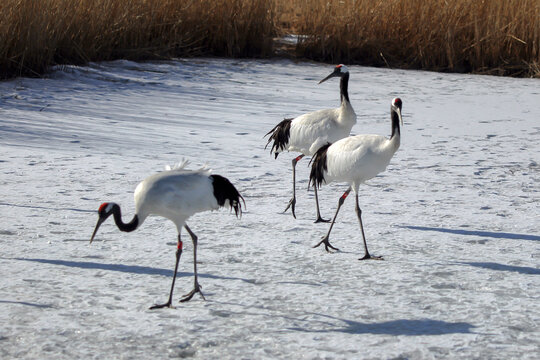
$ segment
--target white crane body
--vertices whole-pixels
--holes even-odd
[[[307,156],[313,156],[319,148],[328,142],[332,143],[349,135],[353,126],[356,124],[356,115],[350,103],[346,101],[338,108],[321,110],[301,115],[291,121],[290,132],[290,139],[285,150],[290,151],[299,152]]]
[[[213,190],[212,179],[209,175],[209,171],[203,171],[190,172],[183,170],[169,170],[151,176],[138,184],[134,193],[135,207],[140,223],[149,215],[156,215],[164,217],[174,222],[179,231],[184,225],[188,218],[197,213],[210,210],[217,210],[219,206],[217,201],[213,194]]]
[[[341,64],[336,66],[332,73],[318,83],[319,84],[333,77],[340,77],[340,91],[341,103],[338,108],[320,110],[304,114],[295,118],[285,119],[279,123],[264,136],[269,136],[266,147],[273,141],[270,152],[277,158],[280,153],[284,151],[300,152],[301,154],[292,160],[293,180],[293,195],[288,204],[285,211],[291,208],[293,215],[296,219],[295,212],[296,197],[295,186],[295,167],[297,162],[305,156],[313,156],[319,148],[329,142],[334,142],[348,136],[352,128],[356,123],[357,116],[349,100],[348,91],[349,72],[346,66]],[[321,218],[318,200],[317,189],[315,187],[315,194],[317,214],[317,222],[327,222]]]
[[[109,201],[100,205],[98,212],[99,217],[89,243],[91,243],[101,225],[108,217],[113,216],[116,225],[121,231],[130,232],[136,230],[149,215],[157,215],[168,219],[175,223],[178,233],[178,239],[175,268],[168,303],[152,306],[151,309],[166,307],[172,307],[172,296],[180,257],[183,247],[181,236],[181,231],[184,227],[191,237],[193,244],[194,289],[183,297],[180,301],[189,301],[197,291],[203,296],[198,282],[197,265],[197,237],[186,224],[187,219],[194,214],[209,210],[215,210],[225,206],[232,208],[237,216],[241,216],[242,210],[240,202],[243,198],[229,180],[219,175],[211,175],[210,169],[186,170],[187,160],[178,166],[148,177],[138,184],[134,192],[135,208],[135,214],[129,223],[123,223],[120,205]]]
[[[312,160],[312,167],[310,175],[310,183],[319,188],[323,183],[327,184],[334,181],[341,182],[347,182],[350,186],[340,198],[337,209],[327,234],[316,246],[323,244],[328,252],[330,248],[338,250],[329,243],[329,236],[341,206],[350,192],[354,189],[356,200],[356,211],[360,226],[364,243],[365,255],[361,260],[368,259],[383,259],[379,257],[372,257],[368,251],[361,216],[361,211],[358,199],[358,192],[360,184],[376,176],[385,170],[393,156],[400,146],[400,130],[402,102],[398,97],[392,100],[391,110],[392,132],[390,139],[380,135],[366,134],[352,136],[339,140],[332,144],[328,143],[318,150]]]
[[[358,135],[345,138],[338,141],[329,147],[326,155],[328,163],[333,164],[328,169],[324,176],[325,182],[328,183],[335,181],[340,182],[349,182],[356,193],[360,184],[376,176],[385,170],[400,144],[399,137],[390,140],[383,136],[370,134],[368,135]]]

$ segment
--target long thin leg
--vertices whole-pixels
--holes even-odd
[[[160,304],[150,307],[150,309],[156,309],[166,307],[172,308],[172,299],[175,281],[176,279],[179,262],[182,253],[183,245],[180,234],[179,232],[178,237],[176,256],[176,260],[173,278],[172,282],[168,301],[164,304]]]
[[[320,214],[320,210],[318,196],[318,192],[317,187],[318,186],[314,185],[315,197],[316,202],[317,218],[315,222],[316,223],[323,222],[327,223],[331,221],[328,219],[323,219]]]
[[[333,227],[339,211],[342,205],[352,189],[350,186],[343,194],[340,198],[338,202],[338,206],[335,214],[333,218],[329,229],[327,234],[326,235],[319,243],[314,246],[314,248],[319,246],[324,243],[326,251],[330,252],[329,248],[339,251],[340,250],[332,246],[329,242],[329,236],[331,231]]]
[[[384,259],[380,256],[371,256],[368,251],[367,244],[365,237],[362,220],[361,217],[362,212],[359,206],[359,202],[358,195],[356,192],[356,209],[355,207],[356,212],[360,225],[360,227],[363,239],[365,251],[365,256],[359,259],[360,260],[372,259],[375,260],[382,260]]]
[[[289,208],[291,208],[292,214],[295,219],[296,219],[295,210],[296,199],[295,184],[295,168],[298,161],[302,159],[302,158],[306,155],[302,154],[292,160],[293,183],[293,195],[284,211],[282,212],[286,212]]]
[[[194,266],[194,289],[190,292],[188,294],[184,295],[180,302],[184,302],[188,301],[193,297],[195,293],[199,293],[204,300],[206,300],[201,290],[201,287],[198,282],[197,265],[197,251],[198,237],[193,233],[186,223],[183,227],[187,230],[191,237],[193,245],[193,249],[194,259],[193,258]]]

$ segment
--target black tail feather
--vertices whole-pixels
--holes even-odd
[[[326,182],[324,178],[324,173],[327,169],[327,151],[331,144],[332,143],[328,143],[321,147],[312,158],[309,164],[311,165],[310,179],[308,184],[308,188],[312,184],[320,188],[323,182]]]
[[[275,158],[278,158],[279,152],[285,149],[289,141],[290,135],[290,130],[291,122],[294,118],[288,118],[290,119],[285,119],[279,123],[271,130],[264,136],[270,136],[266,145],[265,150],[267,147],[273,140],[274,142],[270,151],[271,153],[275,151]]]
[[[240,200],[244,203],[245,208],[245,201],[238,191],[230,181],[226,178],[222,176],[218,175],[209,175],[213,180],[213,192],[219,206],[225,206],[225,201],[228,200],[230,207],[234,209],[236,217],[241,217],[242,213],[242,206]]]

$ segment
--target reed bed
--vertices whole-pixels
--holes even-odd
[[[40,76],[54,64],[76,64],[121,58],[135,60],[158,59],[185,56],[210,55],[232,57],[267,57],[275,54],[272,39],[287,33],[302,35],[298,43],[290,52],[291,56],[329,62],[460,72],[470,72],[522,76],[540,76],[540,2],[534,0],[304,0],[6,0],[0,1],[0,77],[27,75]]]
[[[272,50],[272,39],[275,27],[273,23],[273,0],[92,0],[1,0],[0,5],[0,77],[43,74],[52,64],[81,64],[91,61],[98,61],[122,58],[137,60],[167,58],[178,56],[209,55],[226,56],[269,56]]]
[[[298,33],[306,36],[301,38],[297,48],[298,55],[318,60],[368,65],[435,70],[440,71],[487,73],[500,75],[539,76],[540,52],[540,2],[536,0],[344,0],[335,1],[314,0],[282,0],[281,4],[282,22]]]

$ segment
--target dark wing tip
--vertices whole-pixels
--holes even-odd
[[[310,177],[308,187],[312,185],[319,187],[325,182],[324,174],[327,169],[327,153],[328,149],[332,144],[328,142],[327,144],[318,149],[313,157],[310,162],[311,166]]]
[[[228,201],[230,206],[234,210],[237,217],[241,217],[242,211],[242,206],[241,201],[243,202],[245,208],[245,200],[231,182],[226,178],[222,176],[213,174],[209,176],[213,179],[213,192],[219,206],[221,207],[225,206],[226,201]]]
[[[290,138],[290,128],[293,118],[286,118],[279,123],[271,130],[264,137],[270,135],[267,143],[265,148],[274,140],[270,152],[275,152],[275,158],[277,158],[278,153],[286,148]]]

